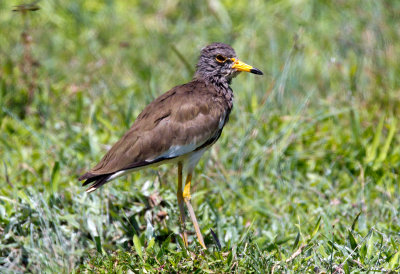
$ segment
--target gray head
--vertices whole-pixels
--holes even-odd
[[[220,43],[214,43],[209,45],[202,49],[200,55],[195,76],[195,78],[200,78],[205,79],[214,83],[230,83],[232,78],[236,76],[242,71],[250,72],[256,74],[262,75],[263,73],[259,70],[238,60],[235,53],[234,49],[230,46],[226,44]]]

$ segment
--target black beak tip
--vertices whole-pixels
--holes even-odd
[[[263,75],[263,72],[260,70],[256,68],[252,68],[250,71],[251,73],[259,75]]]

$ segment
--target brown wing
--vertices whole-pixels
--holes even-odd
[[[193,81],[187,84],[174,88],[157,98],[144,109],[127,133],[112,147],[95,167],[79,178],[80,180],[89,179],[86,183],[97,180],[105,175],[110,175],[119,171],[147,165],[167,159],[178,157],[201,146],[214,137],[218,138],[223,125],[227,119],[230,110],[228,106],[213,88],[200,81]]]

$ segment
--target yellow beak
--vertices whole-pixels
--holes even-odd
[[[252,73],[260,75],[263,75],[263,73],[262,71],[247,64],[237,59],[233,58],[231,58],[234,64],[233,64],[232,68],[236,69],[238,71],[243,71]]]

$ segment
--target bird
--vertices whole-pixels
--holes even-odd
[[[181,236],[186,247],[189,246],[185,224],[186,215],[184,205],[186,206],[193,224],[200,245],[207,250],[191,202],[191,187],[193,171],[202,156],[219,138],[232,110],[234,94],[230,86],[232,79],[242,72],[248,72],[259,75],[263,75],[262,71],[239,60],[233,48],[226,44],[218,42],[208,45],[201,50],[194,77],[190,82],[175,87],[160,96],[146,106],[138,116],[129,130],[111,147],[98,164],[78,178],[79,182],[84,180],[83,186],[89,185],[86,191],[88,193],[92,192],[109,182],[123,175],[149,167],[154,167],[167,163],[176,164],[178,169],[178,177],[177,198],[180,215],[181,231]],[[186,179],[183,185],[183,172],[186,172]]]

